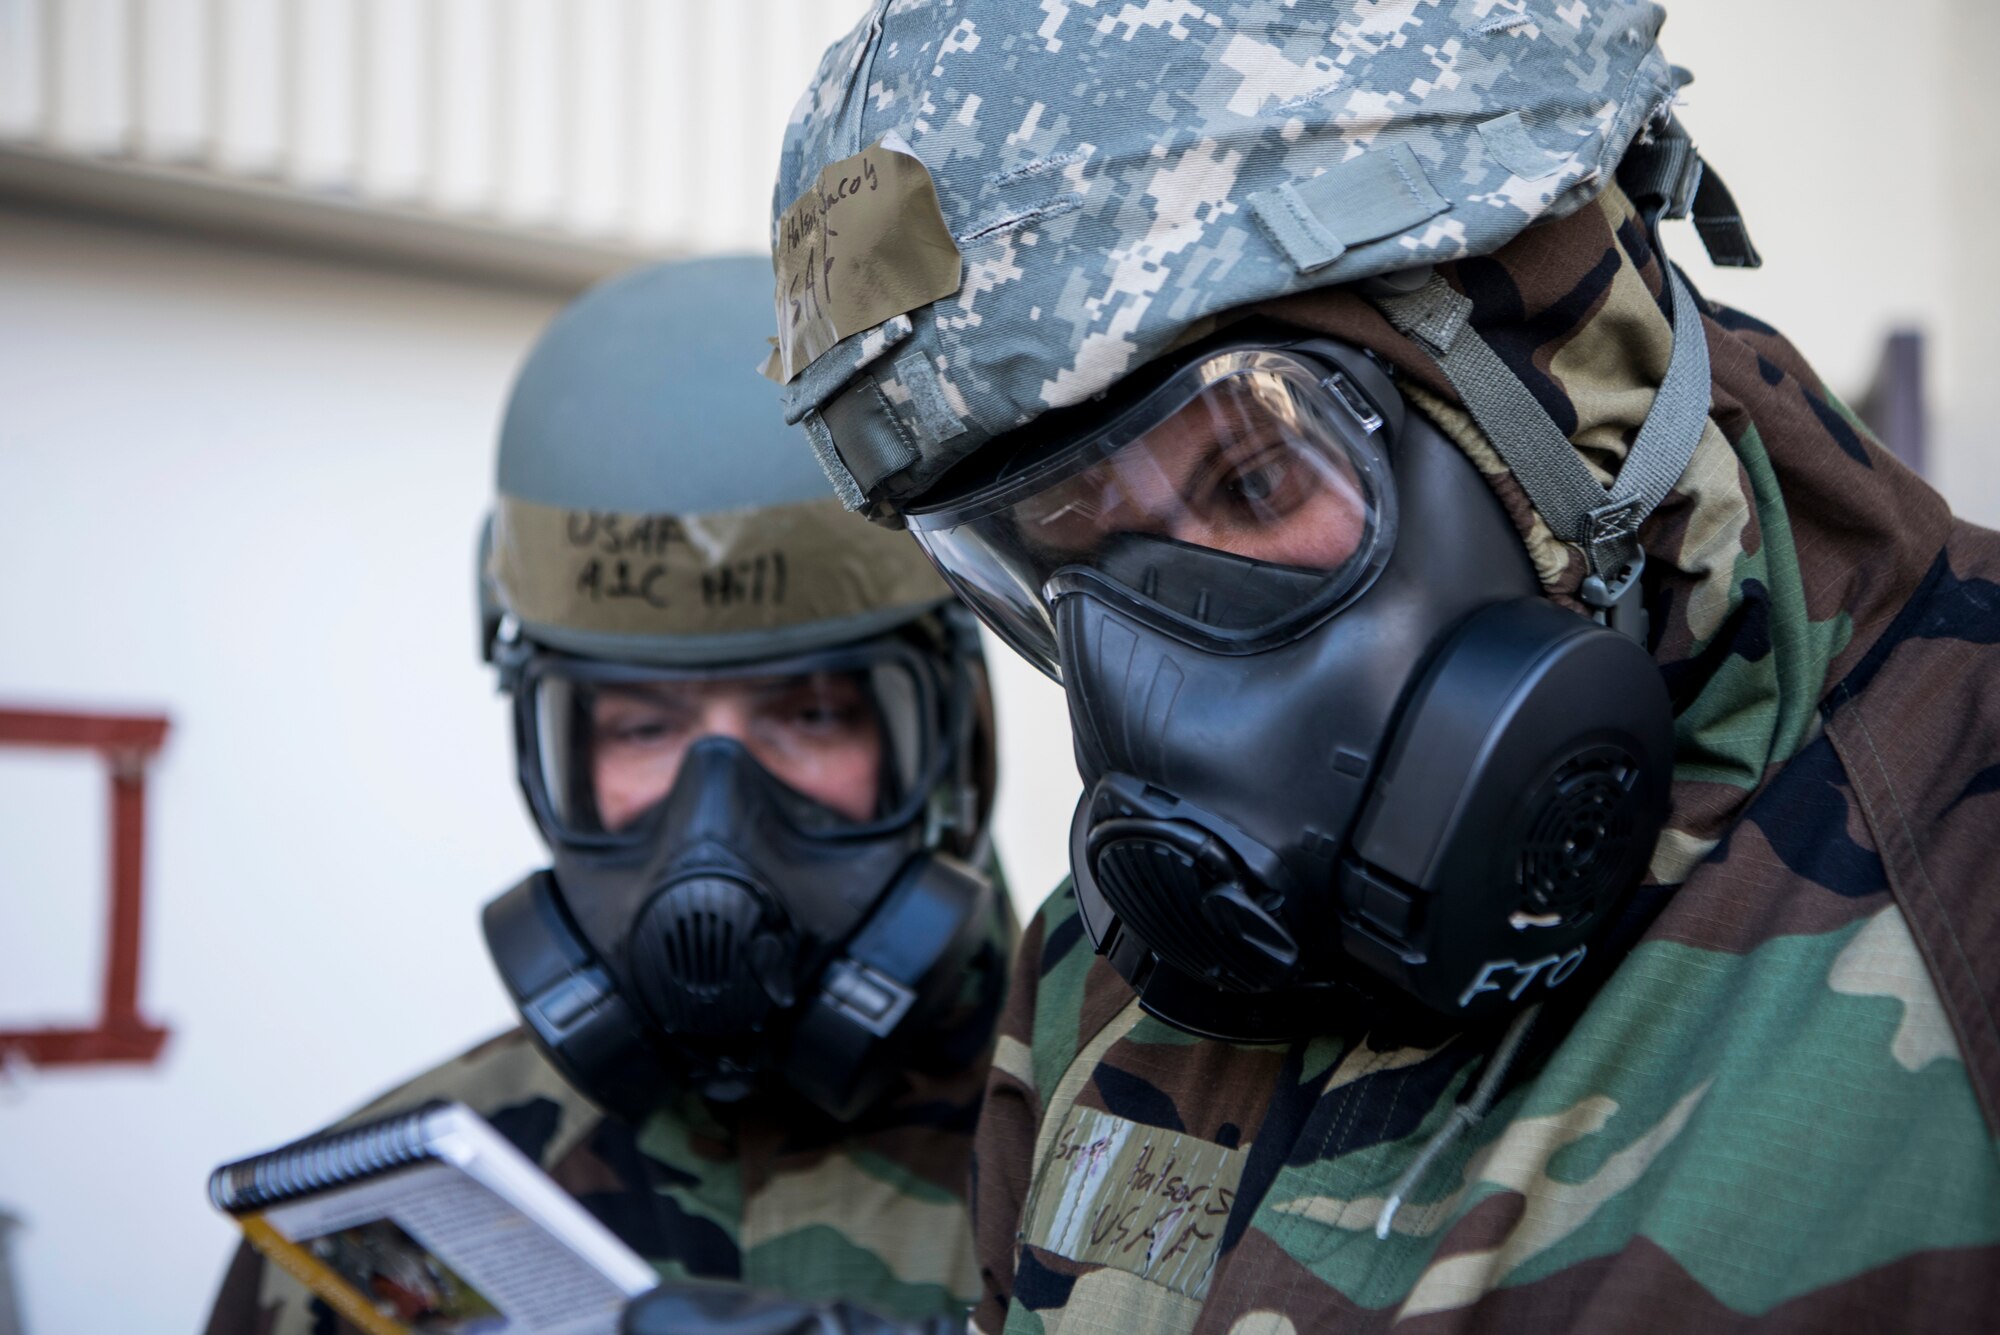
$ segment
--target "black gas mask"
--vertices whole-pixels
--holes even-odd
[[[555,858],[553,869],[536,873],[486,908],[488,946],[528,1027],[566,1077],[604,1104],[635,1119],[681,1087],[721,1103],[786,1086],[840,1119],[851,1119],[887,1092],[919,1040],[954,1002],[995,912],[991,881],[953,853],[970,853],[978,806],[968,767],[970,625],[956,627],[954,648],[920,648],[901,633],[840,649],[726,670],[676,671],[523,649],[511,669],[522,785]]]
[[[1128,382],[1115,401],[1072,410],[1037,425],[1048,441],[909,514],[910,529],[983,620],[1066,687],[1084,790],[1070,833],[1075,893],[1090,938],[1158,1017],[1197,1034],[1267,1041],[1323,1030],[1331,1012],[1364,996],[1400,996],[1466,1022],[1543,997],[1585,969],[1592,945],[1642,876],[1667,812],[1672,719],[1664,682],[1641,641],[1545,600],[1512,522],[1463,454],[1404,403],[1384,369],[1363,352],[1334,341],[1265,331],[1217,339]]]

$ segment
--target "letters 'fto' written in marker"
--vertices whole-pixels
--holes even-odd
[[[943,219],[929,171],[900,138],[891,134],[856,155],[830,164],[779,219],[774,257],[777,336],[774,378],[787,383],[840,340],[958,291],[961,274],[960,253]]]

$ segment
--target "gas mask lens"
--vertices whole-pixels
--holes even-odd
[[[929,763],[925,714],[934,707],[914,666],[892,651],[864,662],[849,659],[751,666],[732,672],[647,670],[582,661],[544,661],[526,693],[534,724],[533,780],[554,823],[569,836],[610,843],[638,837],[678,782],[690,749],[709,738],[732,740],[794,799],[783,806],[809,832],[866,828],[904,815],[901,810],[920,797]]]
[[[1373,436],[1382,420],[1342,374],[1286,351],[1227,351],[1184,367],[1100,429],[1065,445],[1030,456],[969,496],[910,515],[910,530],[984,619],[1050,676],[1059,676],[1053,608],[1063,595],[1090,586],[1152,622],[1202,640],[1257,646],[1310,623],[1359,591],[1385,561],[1393,537],[1394,513],[1387,464]]]

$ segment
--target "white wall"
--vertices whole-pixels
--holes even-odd
[[[1661,40],[1670,57],[1698,76],[1684,96],[1682,120],[1733,189],[1767,262],[1758,272],[1714,271],[1686,225],[1673,227],[1668,243],[1705,292],[1779,325],[1840,393],[1854,399],[1867,389],[1885,333],[1897,326],[1917,327],[1928,336],[1931,422],[1928,474],[1963,518],[2000,526],[2000,432],[1994,431],[1991,383],[2000,353],[2000,256],[1987,233],[2000,201],[2000,128],[1991,112],[1990,54],[2000,47],[2000,7],[1983,0],[1722,0],[1666,0],[1670,18]]]
[[[1958,0],[1950,6],[1949,25],[1941,35],[1946,56],[1939,81],[1944,94],[1935,133],[1945,152],[1943,197],[1929,201],[1947,226],[1946,252],[1939,257],[1950,297],[1936,323],[1943,376],[1935,428],[1939,436],[1939,465],[1934,475],[1959,514],[1987,526],[2000,527],[2000,429],[1996,429],[1995,375],[2000,366],[2000,247],[1992,243],[1992,221],[2000,207],[2000,119],[1994,115],[1992,54],[2000,49],[2000,8],[1986,0]]]
[[[1687,224],[1670,225],[1668,244],[1704,292],[1779,325],[1841,394],[1856,398],[1866,389],[1887,330],[1912,325],[1928,334],[1933,413],[1929,472],[1961,516],[2000,526],[2000,436],[1990,426],[1992,369],[2000,352],[2000,261],[1986,232],[2000,198],[2000,132],[1991,113],[1989,57],[2000,40],[2000,11],[1987,0],[1903,0],[1889,8],[1873,0],[1669,0],[1663,48],[1698,77],[1684,95],[1682,122],[1731,185],[1767,263],[1758,271],[1714,271]]]
[[[536,843],[514,808],[504,715],[476,663],[469,599],[471,536],[485,498],[496,404],[517,357],[553,303],[0,214],[0,672],[0,697],[15,703],[164,709],[175,726],[151,780],[145,1008],[176,1031],[157,1071],[45,1072],[0,1107],[0,1196],[27,1218],[16,1244],[30,1332],[184,1330],[195,1326],[232,1231],[203,1205],[203,1175],[220,1159],[300,1132],[394,1076],[505,1022],[508,1007],[479,954],[476,907],[532,863]],[[69,860],[102,837],[68,801],[81,788],[92,821],[103,800],[78,778],[62,793],[22,794],[18,767],[0,832],[0,963],[11,1020],[38,995],[65,1004],[78,993],[74,946],[51,960],[13,924],[51,889],[80,896],[92,932],[101,879],[77,875]]]

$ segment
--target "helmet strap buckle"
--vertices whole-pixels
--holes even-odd
[[[499,690],[504,694],[511,695],[515,694],[528,664],[534,653],[533,646],[521,635],[519,623],[512,614],[505,614],[498,620],[489,641],[488,656],[497,673]]]
[[[1634,546],[1630,559],[1614,570],[1610,579],[1601,574],[1593,573],[1584,578],[1578,596],[1590,608],[1596,621],[1644,645],[1648,639],[1648,620],[1640,588],[1640,574],[1645,564],[1644,550]]]

